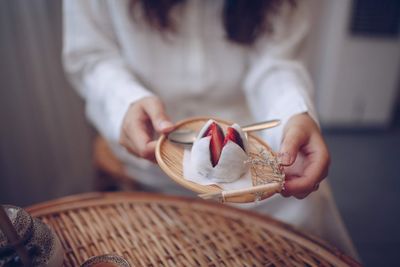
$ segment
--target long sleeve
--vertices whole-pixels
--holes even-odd
[[[120,131],[123,118],[130,104],[146,96],[152,95],[136,79],[127,66],[121,54],[107,9],[108,2],[99,0],[82,1],[78,0],[63,1],[64,24],[63,43],[63,64],[68,77],[75,88],[86,101],[86,114],[88,118],[102,135],[110,141],[115,142],[119,139]]]
[[[264,37],[257,42],[255,50],[251,56],[249,70],[244,82],[244,87],[248,103],[252,113],[256,120],[259,121],[278,118],[283,122],[276,128],[263,132],[263,137],[270,145],[274,150],[278,150],[281,142],[284,127],[288,120],[294,115],[306,112],[317,122],[316,113],[312,99],[313,91],[312,83],[307,71],[300,59],[302,54],[309,26],[309,15],[307,12],[306,5],[298,5],[292,9],[288,8],[283,10],[281,14],[273,21],[273,33]]]

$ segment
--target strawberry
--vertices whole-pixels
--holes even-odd
[[[221,153],[223,145],[224,139],[224,134],[221,128],[217,123],[213,122],[210,126],[206,133],[207,136],[211,136],[210,145],[210,153],[212,166],[215,167],[218,163]]]
[[[229,140],[235,143],[241,147],[244,151],[244,148],[243,141],[240,135],[237,131],[237,130],[231,127],[230,126],[227,130],[227,132],[222,146],[225,146]]]

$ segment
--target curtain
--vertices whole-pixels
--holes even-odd
[[[62,23],[61,14],[62,5],[61,0],[0,0],[0,203],[10,203],[18,205],[26,205],[36,202],[91,189],[93,174],[91,160],[91,141],[93,134],[85,119],[83,103],[65,79],[61,64]]]

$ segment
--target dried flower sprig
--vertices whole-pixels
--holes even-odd
[[[244,162],[249,165],[251,173],[253,186],[249,188],[225,191],[221,191],[209,193],[201,194],[199,196],[204,199],[214,199],[225,203],[226,198],[238,196],[245,194],[254,194],[255,198],[255,203],[274,194],[281,191],[283,187],[285,176],[279,160],[273,152],[262,149],[258,149],[257,153],[250,152],[248,155],[248,159]]]
[[[249,159],[245,162],[250,165],[250,169],[252,176],[253,187],[254,186],[271,183],[280,183],[283,189],[285,177],[281,164],[277,156],[273,154],[273,152],[259,148],[257,153],[252,152],[248,153]],[[262,199],[264,193],[260,192],[256,194],[256,199]]]

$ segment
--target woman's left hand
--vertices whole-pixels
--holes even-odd
[[[300,114],[292,117],[288,122],[285,128],[280,152],[280,156],[286,177],[285,187],[281,194],[286,197],[293,196],[299,199],[304,198],[312,192],[317,190],[320,182],[327,176],[330,162],[329,152],[318,127],[312,118],[307,114]]]

